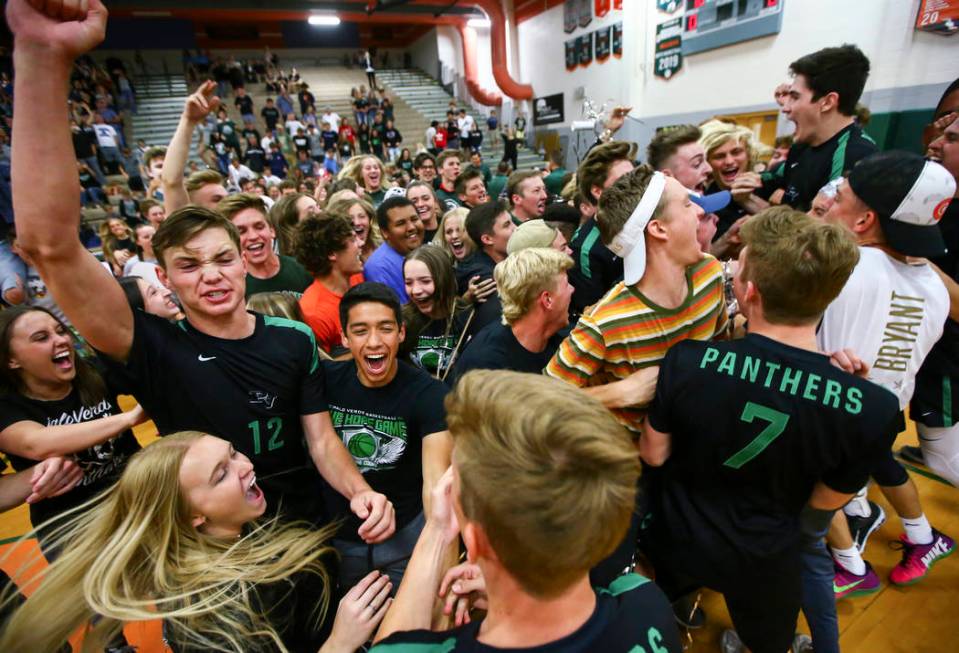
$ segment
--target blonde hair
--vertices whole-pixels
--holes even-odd
[[[638,457],[629,435],[601,404],[570,384],[544,376],[501,370],[482,370],[464,374],[446,400],[448,426],[455,444],[453,458],[458,472],[460,505],[467,520],[481,526],[503,568],[531,595],[547,598],[558,596],[614,550],[625,536],[635,504],[636,487],[640,472]]]
[[[444,235],[446,223],[449,218],[460,218],[462,226],[462,239],[467,251],[466,256],[470,255],[477,250],[475,243],[469,236],[466,230],[466,217],[469,213],[469,209],[462,207],[456,207],[446,212],[439,221],[437,230],[431,242],[432,245],[435,245],[443,249],[453,257],[454,253],[446,241]]]
[[[120,479],[111,489],[42,526],[51,528],[51,542],[63,552],[46,570],[39,586],[22,607],[13,614],[0,638],[0,650],[55,651],[74,631],[96,619],[85,631],[82,652],[101,651],[120,632],[123,622],[158,619],[168,620],[183,643],[205,650],[242,652],[250,649],[250,641],[267,642],[286,652],[279,635],[254,603],[256,585],[282,582],[301,572],[313,573],[327,589],[333,585],[321,558],[334,553],[326,543],[334,532],[332,528],[315,531],[291,524],[280,525],[276,520],[256,524],[238,540],[226,540],[205,535],[192,526],[192,510],[178,480],[180,467],[188,448],[207,434],[189,431],[166,436],[131,457]],[[315,618],[319,619],[329,605],[329,592],[325,590]]]
[[[126,232],[126,237],[135,241],[135,236],[133,232],[123,219],[116,217],[109,217],[100,225],[99,232],[104,260],[111,264],[115,263],[114,257],[116,244],[118,244],[119,238],[113,234],[110,228],[110,223],[115,222],[120,223],[124,228]]]
[[[745,171],[751,171],[756,159],[756,152],[754,144],[754,135],[752,131],[742,126],[716,119],[712,119],[699,126],[700,133],[699,142],[705,149],[707,160],[713,151],[732,139],[738,140],[746,150],[747,156],[747,163]]]
[[[185,180],[184,184],[188,194],[190,195],[201,188],[208,185],[221,185],[225,182],[223,176],[218,172],[212,169],[208,169],[193,173]]]
[[[538,247],[525,249],[510,255],[494,267],[494,277],[502,305],[502,323],[509,326],[528,313],[539,295],[544,291],[555,289],[556,277],[573,267],[573,261],[569,256],[555,249]]]
[[[380,181],[380,189],[385,190],[389,188],[386,172],[382,161],[374,155],[370,154],[366,154],[352,157],[344,166],[337,176],[338,179],[343,178],[352,178],[361,188],[366,189],[365,183],[362,172],[363,165],[366,160],[371,159],[375,161],[380,169],[381,174]]]
[[[376,217],[376,212],[371,203],[364,198],[338,197],[334,194],[326,205],[325,212],[328,216],[338,214],[343,216],[352,223],[349,213],[353,206],[360,205],[370,220],[370,228],[369,235],[360,253],[364,262],[382,242]]]

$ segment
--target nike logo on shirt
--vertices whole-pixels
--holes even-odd
[[[212,360],[213,360],[217,357],[214,356],[206,357],[202,355],[198,355],[198,360],[201,362],[206,362]]]

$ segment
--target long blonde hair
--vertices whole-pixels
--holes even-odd
[[[334,552],[326,543],[335,531],[331,528],[316,531],[272,520],[254,524],[237,540],[215,538],[199,532],[191,522],[192,511],[179,483],[179,469],[188,448],[206,434],[184,431],[161,439],[132,456],[119,481],[108,491],[61,516],[70,518],[53,529],[51,539],[62,552],[43,574],[41,584],[21,608],[15,612],[0,638],[0,650],[55,651],[79,627],[86,627],[82,651],[101,651],[120,631],[124,622],[158,619],[168,620],[183,643],[206,650],[242,652],[250,649],[251,641],[270,642],[282,651],[286,650],[277,632],[254,605],[255,585],[281,582],[300,572],[314,573],[326,589],[333,585],[321,558]],[[328,608],[329,592],[325,590],[315,615],[318,621]]]
[[[385,190],[389,188],[386,172],[383,162],[377,157],[371,154],[360,154],[362,155],[352,157],[344,166],[337,176],[338,179],[347,178],[353,179],[361,188],[366,188],[362,171],[363,165],[367,159],[373,159],[379,167],[381,173],[379,190]]]

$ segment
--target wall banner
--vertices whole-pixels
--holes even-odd
[[[612,25],[612,52],[615,57],[622,57],[623,26],[622,22]]]
[[[589,66],[592,61],[593,55],[593,33],[588,33],[577,38],[579,58],[579,65],[585,67]]]
[[[611,6],[611,0],[594,0],[595,10],[595,15],[597,18],[601,18],[605,16],[609,13]]]
[[[592,19],[593,3],[589,0],[579,0],[579,13],[578,22],[580,27],[585,28],[591,23]]]
[[[564,31],[567,33],[572,33],[576,28],[578,20],[578,0],[565,0],[564,5]]]
[[[656,29],[654,75],[668,80],[681,69],[683,61],[682,48],[682,16],[659,24]]]
[[[611,53],[611,27],[608,26],[595,31],[595,57],[598,63],[605,62],[609,57]]]
[[[576,39],[566,40],[565,45],[566,67],[568,71],[572,71],[576,69],[578,65],[579,54],[578,53],[578,40]]]
[[[659,11],[671,14],[676,11],[680,4],[680,0],[657,0],[657,7]]]

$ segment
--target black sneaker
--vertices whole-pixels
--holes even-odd
[[[678,599],[672,603],[672,606],[677,623],[686,629],[693,630],[702,628],[706,622],[706,615],[703,609],[699,606],[698,593],[691,593]]]
[[[882,507],[872,501],[868,501],[871,511],[870,517],[860,517],[847,515],[847,519],[850,531],[860,555],[864,550],[869,537],[874,532],[884,523],[886,518],[885,513]]]
[[[923,452],[921,448],[922,447],[906,445],[899,449],[899,456],[907,462],[925,466],[926,464]]]

